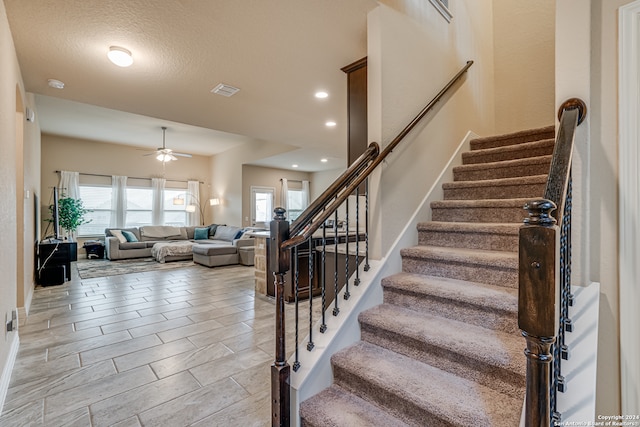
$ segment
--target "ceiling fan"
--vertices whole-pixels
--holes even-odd
[[[185,157],[192,157],[192,154],[174,152],[172,149],[166,148],[165,141],[165,135],[167,127],[161,127],[163,134],[162,147],[158,148],[155,152],[145,154],[145,156],[155,155],[157,160],[164,162],[170,162],[168,161],[178,160],[176,156]]]

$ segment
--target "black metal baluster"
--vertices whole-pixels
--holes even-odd
[[[365,262],[364,271],[368,271],[370,269],[369,260],[369,177],[365,181],[365,215],[366,213],[365,220]]]
[[[336,316],[339,314],[338,293],[338,245],[339,241],[338,230],[338,211],[336,210],[334,214],[334,224],[333,228],[334,234],[334,304],[333,315]]]
[[[326,228],[324,225],[322,228],[322,242],[321,265],[321,289],[322,311],[321,309],[322,322],[320,328],[320,332],[323,333],[327,330],[325,315],[326,309]]]
[[[356,248],[355,261],[355,274],[354,285],[357,286],[360,284],[359,269],[359,244],[360,238],[359,233],[360,229],[359,218],[359,203],[360,199],[359,190],[359,186],[356,190],[356,229],[355,233],[356,237],[355,250]]]
[[[295,373],[299,369],[300,365],[299,358],[299,279],[298,256],[298,248],[296,247],[291,250],[292,269],[294,273],[294,285],[295,293],[294,291],[295,315],[295,361],[292,367]]]
[[[349,243],[350,239],[349,232],[349,200],[348,197],[345,201],[346,214],[345,225],[345,231],[346,233],[345,240],[345,288],[344,299],[347,300],[350,298],[349,283],[349,272],[350,268],[349,263]],[[336,256],[337,259],[337,253]]]
[[[313,286],[314,272],[313,268],[314,260],[314,252],[313,241],[312,237],[309,237],[308,242],[309,249],[308,268],[308,272],[309,280],[308,284],[309,294],[309,340],[307,344],[307,350],[310,351],[314,348],[313,335]]]

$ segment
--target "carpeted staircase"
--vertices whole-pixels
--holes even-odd
[[[554,143],[554,127],[537,129],[471,141],[471,151],[463,153],[463,165],[454,168],[454,182],[443,184],[444,200],[432,203],[432,221],[418,224],[419,245],[402,250],[403,272],[383,279],[384,303],[360,314],[362,341],[331,356],[335,384],[301,404],[300,412],[303,426],[468,426],[513,427],[518,426],[524,397],[525,369],[524,343],[517,326],[518,230],[526,214],[522,207],[529,199],[543,195]]]

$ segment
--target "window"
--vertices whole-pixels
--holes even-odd
[[[79,189],[80,191],[79,196],[83,203],[84,208],[93,211],[86,214],[85,218],[92,221],[82,225],[78,228],[78,236],[91,236],[104,234],[104,230],[109,227],[111,208],[111,186],[80,185]]]
[[[185,205],[174,205],[173,199],[179,196],[185,197],[185,189],[170,189],[164,188],[163,206],[164,214],[164,221],[165,225],[174,226],[186,226],[186,216]]]
[[[85,208],[92,211],[86,214],[86,218],[92,222],[79,226],[78,231],[78,236],[94,236],[104,234],[104,230],[110,226],[111,204],[112,191],[111,186],[87,185],[80,185],[80,197]],[[127,187],[127,202],[126,227],[135,227],[152,224],[152,188]],[[186,222],[185,205],[173,205],[173,199],[179,195],[185,195],[185,189],[165,189],[163,198],[164,224],[174,226],[184,226]]]
[[[289,221],[293,221],[299,217],[306,207],[306,199],[304,191],[301,189],[289,189],[287,192],[287,217]]]
[[[266,227],[273,217],[273,208],[275,193],[275,189],[270,187],[256,187],[252,186],[251,189],[252,198],[251,196],[252,216],[252,225],[260,227]]]

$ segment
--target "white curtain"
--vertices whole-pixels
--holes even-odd
[[[187,193],[185,199],[186,206],[195,205],[196,208],[194,212],[187,212],[187,226],[196,226],[201,224],[200,211],[201,207],[200,203],[199,190],[199,181],[187,181]]]
[[[288,181],[285,177],[281,179],[282,184],[281,193],[281,202],[280,207],[281,207],[288,211]]]
[[[164,225],[164,191],[166,179],[162,178],[152,178],[152,225]]]
[[[125,227],[126,221],[127,200],[126,191],[127,176],[112,176],[112,197],[111,204],[110,227],[113,228],[120,228]]]
[[[63,196],[72,198],[79,199],[79,172],[62,171],[60,172],[59,193],[59,197],[63,197]]]
[[[302,183],[303,201],[305,210],[309,205],[310,201],[310,184],[308,180],[303,180]]]

